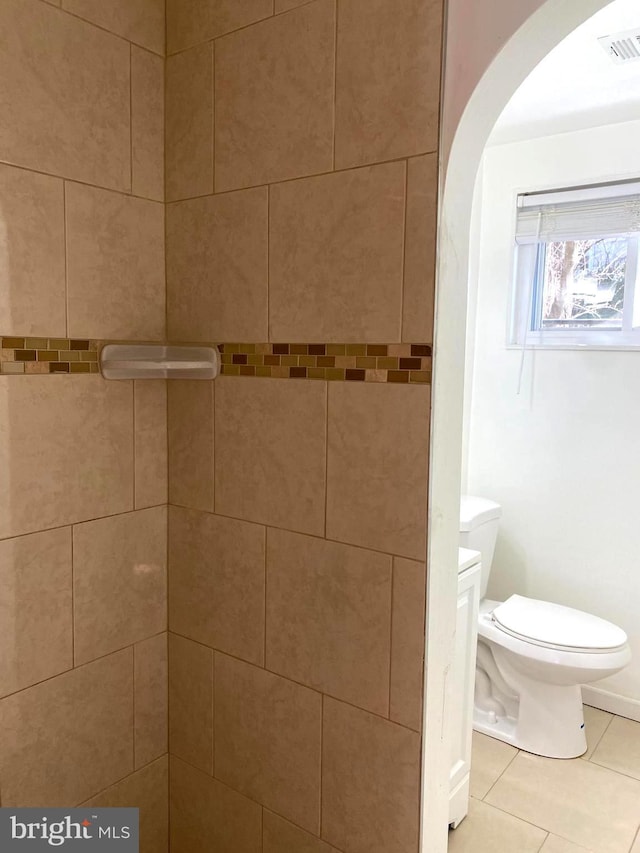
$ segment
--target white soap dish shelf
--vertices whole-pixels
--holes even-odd
[[[218,375],[220,367],[220,356],[216,347],[197,347],[174,345],[167,346],[142,344],[138,345],[109,344],[102,349],[100,359],[101,373],[105,379],[199,379],[208,380],[213,379]]]

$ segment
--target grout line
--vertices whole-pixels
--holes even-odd
[[[395,566],[395,558],[391,557],[390,566],[390,595],[389,628],[389,658],[388,681],[388,713],[390,721],[391,719],[392,697],[392,678],[393,656],[393,638],[394,616],[394,593],[396,569]]]
[[[136,650],[136,643],[131,644],[132,652],[132,754],[133,770],[135,773],[136,765],[136,703],[135,699],[136,685],[135,672]]]
[[[271,342],[271,319],[270,315],[271,309],[270,291],[271,287],[271,186],[267,184],[267,327],[266,342]]]
[[[72,654],[71,658],[72,662],[72,668],[75,668],[76,653],[75,650],[76,621],[75,583],[74,550],[74,526],[69,526],[70,538],[71,568],[71,636]]]
[[[67,522],[67,523],[34,530],[6,537],[0,538],[0,542],[5,541],[22,538],[40,533],[60,530],[94,522],[114,518],[121,516],[144,511],[151,509],[157,509],[165,507],[167,503],[161,503],[150,506],[141,508],[140,510],[131,509],[107,515]],[[192,509],[189,507],[183,507],[186,509]]]
[[[400,324],[399,335],[401,340],[403,340],[404,334],[404,316],[405,294],[406,264],[407,238],[408,216],[408,196],[409,188],[408,184],[409,164],[408,158],[405,163],[404,200],[403,223],[403,241],[401,267],[400,311]]]
[[[66,180],[62,179],[63,217],[62,215],[64,250],[64,266],[65,288],[65,335],[68,340],[69,337],[69,298],[68,275],[68,269],[69,265],[68,260],[68,234],[67,211]]]
[[[130,164],[130,172],[129,176],[130,186],[130,191],[133,192],[133,187],[134,183],[133,178],[133,96],[133,47],[130,43],[129,48],[129,124],[130,144],[129,148]]]
[[[136,384],[136,380],[131,380],[132,390],[132,501],[133,511],[137,510],[136,501],[136,392],[135,388]]]
[[[324,732],[325,710],[325,695],[321,694],[320,736],[320,750],[319,773],[319,820],[318,835],[322,839],[323,829],[323,782],[324,760]]]
[[[211,463],[212,469],[210,473],[212,479],[211,482],[212,493],[211,498],[212,514],[216,514],[216,504],[217,494],[216,483],[217,449],[216,428],[217,430],[216,415],[216,396],[215,381],[211,381],[211,409],[212,423],[211,427],[212,431],[212,458]]]
[[[333,76],[333,120],[332,159],[333,171],[336,171],[336,140],[337,118],[337,79],[338,61],[337,57],[338,53],[338,32],[339,0],[335,0],[335,6],[334,11],[335,15],[334,24],[334,53]]]
[[[264,562],[264,631],[263,662],[263,666],[266,670],[267,664],[267,620],[268,616],[267,605],[268,563],[268,527],[264,526],[264,551],[265,555]]]
[[[216,676],[216,652],[211,648],[211,711],[212,715],[211,730],[211,753],[210,757],[211,763],[211,776],[214,777],[216,768],[215,761],[216,756],[215,745],[216,694],[215,686]]]
[[[217,655],[221,655],[240,663],[282,679],[321,696],[325,696],[346,706],[374,717],[387,724],[419,736],[421,733],[380,713],[357,705],[350,701],[300,681],[264,666],[237,656],[223,649],[213,647],[182,633],[178,630],[172,629],[169,633],[182,639],[211,651]]]
[[[228,790],[239,794],[265,811],[275,815],[287,823],[319,842],[322,840],[319,836],[315,835],[307,828],[293,821],[291,817],[280,814],[270,807],[265,806],[259,801],[245,791],[233,787],[227,782],[216,776],[212,776],[202,769],[176,753],[169,753],[169,755],[196,772],[204,775],[211,779],[213,779]],[[337,853],[344,853],[341,849],[331,845],[333,850]]]
[[[386,159],[334,169],[329,169],[318,172],[303,174],[275,181],[244,185],[217,191],[216,196],[226,195],[247,190],[280,185],[315,178],[326,177],[331,175],[351,172],[396,163],[405,163],[408,158],[405,156]],[[165,200],[167,204],[176,204],[208,197],[214,193],[202,193],[196,195]],[[430,150],[426,151],[419,151],[411,155],[409,159],[413,159],[431,154],[438,154],[437,150]]]
[[[215,95],[216,87],[216,55],[215,40],[211,41],[212,61],[211,88],[212,131],[211,148],[212,187],[212,193],[216,195],[216,99]]]
[[[328,463],[329,457],[329,429],[330,407],[329,382],[324,380],[325,388],[325,455],[324,500],[324,524],[323,539],[327,540],[328,499],[329,485],[329,467]]]
[[[253,27],[262,23],[263,24],[269,21],[274,17],[271,12],[270,13],[249,23],[226,32],[213,35],[211,34],[199,41],[171,52],[167,51],[166,58],[171,58],[185,53],[196,48],[201,47],[209,42],[221,40]],[[294,8],[285,12],[289,12],[294,11]],[[309,1],[314,3],[314,0]]]
[[[2,701],[8,698],[27,691],[31,689],[51,681],[63,675],[67,675],[75,671],[91,665],[98,661],[123,652],[132,647],[133,643],[128,645],[121,647],[100,655],[92,659],[70,667],[45,678],[2,696]],[[141,638],[135,642],[140,642],[154,638],[166,632],[161,630],[155,634]]]
[[[520,753],[520,750],[517,750],[508,763],[503,769],[499,775],[494,781],[489,789],[483,797],[481,801],[485,801],[495,786],[512,764]],[[488,803],[488,805],[494,805],[489,803]]]
[[[518,815],[492,803],[485,803],[488,807],[518,820],[543,832],[547,833],[551,832],[545,827],[544,827]],[[485,801],[477,801],[481,803]],[[569,841],[569,839],[565,839],[561,836],[565,840]],[[477,799],[476,797],[471,799]],[[588,851],[584,852],[588,853]]]
[[[138,195],[130,190],[123,190],[116,187],[101,185],[67,175],[62,175],[35,168],[0,158],[0,165],[6,166],[14,169],[53,178],[60,181],[77,184],[101,191],[114,193],[128,198],[132,198],[155,203],[156,205],[165,203],[149,196]],[[195,196],[194,199],[201,196]]]
[[[172,501],[171,506],[178,509],[209,514],[258,526],[263,526],[295,535],[302,535],[307,537],[325,542],[339,544],[370,553],[381,554],[390,557],[394,557],[405,559],[424,564],[425,560],[415,556],[410,556],[390,552],[333,538],[319,534],[310,533],[306,531],[296,530],[279,526],[270,522],[260,521],[239,516],[230,515],[219,511],[212,512],[208,510],[204,510],[200,507],[189,506]]]
[[[40,0],[46,7],[54,9],[67,15],[93,28],[111,36],[118,40],[143,49],[161,58],[164,58],[162,53],[158,53],[153,49],[138,43],[93,21],[79,15],[65,7],[55,5],[45,0]]]
[[[167,758],[167,764],[169,764],[169,760],[170,755],[167,751],[149,761],[145,764],[129,773],[117,779],[104,788],[92,794],[75,807],[82,807],[84,803],[97,797],[124,781],[128,779],[133,775],[141,772],[147,769],[154,764]]]
[[[616,715],[611,714],[610,718],[602,733],[595,744],[593,746],[590,757],[585,760],[592,762],[591,760],[601,742],[612,723]],[[591,763],[596,763],[595,761]]]

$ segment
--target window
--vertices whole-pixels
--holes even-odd
[[[569,347],[640,348],[640,295],[638,253],[640,238],[640,182],[559,191],[548,193],[532,193],[518,196],[516,235],[516,272],[509,344],[558,348]]]

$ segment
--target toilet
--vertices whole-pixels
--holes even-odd
[[[460,525],[460,546],[481,552],[481,579],[473,729],[535,754],[555,758],[572,758],[582,755],[587,748],[584,726],[581,685],[607,677],[619,671],[629,663],[631,654],[626,633],[614,624],[590,614],[557,604],[514,595],[502,602],[485,599],[501,512],[500,505],[484,498],[463,496],[461,502]]]

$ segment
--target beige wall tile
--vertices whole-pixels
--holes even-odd
[[[545,830],[533,826],[517,818],[493,808],[484,803],[472,799],[470,803],[469,814],[456,830],[449,831],[448,853],[495,853],[499,850],[518,851],[518,853],[537,853],[545,837]]]
[[[341,0],[338,27],[336,100],[336,168],[342,168],[433,151],[437,148],[440,86],[442,0]]]
[[[0,312],[3,334],[32,335],[37,336],[66,335],[64,219],[63,182],[57,179],[6,166],[0,166],[0,216],[2,224],[0,231]]]
[[[170,567],[169,578],[170,626],[171,630],[204,644],[262,666],[264,658],[265,529],[257,525],[191,510],[170,508]]]
[[[67,182],[66,189],[68,317],[70,335],[78,337],[111,338],[130,340],[162,340],[165,336],[164,217],[163,204]]]
[[[168,52],[173,53],[248,25],[263,18],[271,16],[273,9],[273,0],[167,0],[167,11]]]
[[[19,383],[10,377],[0,378],[0,539],[132,509],[133,487],[133,399],[131,382],[105,382],[98,376],[33,376]]]
[[[266,341],[268,333],[268,191],[266,187],[185,201],[169,206],[167,210],[167,285],[169,337],[173,339],[195,341]]]
[[[167,416],[167,382],[155,380],[136,380],[134,385],[135,405],[135,505],[137,509],[166,503],[168,491],[168,459]]]
[[[309,834],[265,809],[263,815],[263,853],[314,853],[337,853],[335,849],[316,837]]]
[[[141,767],[168,752],[168,668],[167,633],[163,633],[138,643],[134,648],[135,766]]]
[[[165,19],[164,0],[108,0],[63,0],[62,7],[72,13],[79,16],[132,42],[143,46],[159,54],[164,54],[165,40]]]
[[[319,833],[320,807],[320,763],[322,698],[320,694],[263,670],[216,652],[215,659],[216,698],[215,711],[215,777],[312,832]]]
[[[408,342],[431,342],[433,338],[433,316],[435,281],[435,260],[436,244],[438,169],[437,154],[430,154],[408,160],[407,208],[402,339]]]
[[[393,564],[393,613],[391,651],[390,719],[419,731],[421,727],[423,692],[423,665],[425,642],[426,572],[425,564],[395,557]]]
[[[327,480],[327,534],[329,538],[419,560],[424,559],[426,546],[427,474],[429,439],[429,388],[386,384],[344,383],[329,383],[328,457]]]
[[[168,437],[169,459],[169,497],[171,503],[207,511],[213,511],[214,466],[213,462],[214,440],[213,417],[214,382],[180,380],[168,382]]]
[[[405,164],[395,163],[281,184],[271,188],[270,227],[270,333],[272,341],[399,341],[401,329],[404,226]]]
[[[333,124],[335,0],[319,0],[288,14],[273,18],[216,41],[215,101],[216,105],[215,135],[216,191],[235,189],[331,170],[333,155]]]
[[[485,802],[524,820],[589,849],[611,853],[626,853],[633,841],[638,825],[638,804],[640,796],[640,782],[583,760],[555,761],[520,752],[487,795]]]
[[[168,756],[164,756],[146,767],[134,773],[83,804],[90,807],[134,807],[140,809],[140,853],[168,853],[168,771],[169,767]]]
[[[272,671],[356,705],[386,716],[389,710],[389,680],[391,601],[391,558],[384,555],[284,531],[269,529],[267,540],[267,667]]]
[[[75,525],[73,531],[74,594],[74,647],[76,664],[88,661],[166,630],[166,568],[167,516],[165,507],[156,507]]]
[[[131,56],[131,91],[132,105],[131,110],[132,132],[132,190],[134,194],[159,201],[164,201],[164,59],[132,45]]]
[[[216,456],[215,487],[216,511],[222,514],[318,535],[324,532],[326,390],[324,383],[272,379],[269,383],[259,378],[244,378],[240,381],[234,378],[222,377],[216,381]]]
[[[339,848],[354,853],[413,853],[417,849],[419,828],[420,756],[420,735],[355,708],[327,698],[324,702],[322,792],[322,837]]]
[[[197,643],[170,633],[169,638],[169,719],[170,753],[211,774],[213,770],[213,651]]]
[[[0,696],[4,696],[71,668],[73,664],[72,645],[72,591],[71,532],[70,527],[56,530],[0,541],[0,609],[2,628],[0,635]]]
[[[213,193],[213,44],[204,44],[167,59],[165,75],[166,85],[166,115],[165,136],[166,152],[165,193],[168,201]]]
[[[0,126],[0,159],[40,171],[125,191],[130,188],[130,166],[129,45],[122,40],[37,0],[4,0],[0,6],[0,32],[11,35],[4,40],[0,60],[0,78],[2,82],[2,113],[12,117]]]
[[[223,853],[262,853],[261,838],[262,810],[260,806],[207,775],[172,756],[171,761],[171,853],[209,853],[213,850]]]
[[[2,790],[2,806],[24,807],[29,806],[71,807],[114,783],[133,771],[133,670],[132,649],[127,649],[56,677],[0,701],[0,762],[3,769]]]

